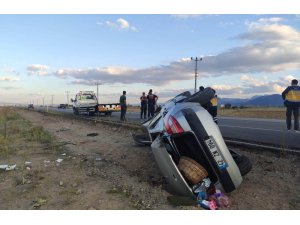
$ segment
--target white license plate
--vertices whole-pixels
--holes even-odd
[[[227,165],[225,161],[219,151],[216,145],[216,144],[213,139],[209,138],[210,139],[205,140],[205,142],[211,153],[215,160],[218,165],[218,167],[222,170],[226,169]]]

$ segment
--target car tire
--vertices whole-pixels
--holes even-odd
[[[184,100],[186,102],[196,102],[203,106],[208,104],[215,94],[213,90],[214,89],[209,88],[205,88],[203,91],[197,92]]]
[[[137,145],[142,146],[151,146],[152,143],[149,137],[149,135],[141,134],[131,134],[134,141]]]
[[[241,175],[244,176],[251,171],[252,167],[252,164],[250,160],[247,156],[243,155],[241,155],[233,151],[230,151],[231,154],[240,171]]]

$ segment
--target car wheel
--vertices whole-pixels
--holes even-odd
[[[244,176],[249,172],[250,172],[252,168],[252,164],[248,157],[244,156],[246,155],[241,155],[233,151],[230,151],[231,154],[240,171],[241,175]]]
[[[205,88],[203,91],[197,92],[184,100],[186,102],[196,102],[203,106],[209,103],[211,99],[214,95],[215,94],[213,90],[214,89],[209,88]]]

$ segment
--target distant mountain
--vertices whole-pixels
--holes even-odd
[[[230,98],[222,98],[220,99],[219,100],[219,105],[226,104],[231,104],[232,106],[236,106],[245,105],[243,104],[249,100],[250,99],[246,99]]]
[[[281,95],[277,94],[272,94],[274,95],[261,96],[250,100],[246,102],[245,103],[246,106],[283,106],[283,101]]]
[[[249,99],[228,98],[223,98],[219,100],[219,104],[230,104],[233,106],[276,106],[283,106],[283,101],[281,95],[277,94],[272,94],[274,95],[255,96],[254,96]]]

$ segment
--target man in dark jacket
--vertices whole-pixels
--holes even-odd
[[[148,95],[147,94],[148,106],[148,119],[151,115],[152,118],[154,115],[155,107],[158,97],[157,95],[156,97],[156,95],[152,93],[152,89],[150,89]]]
[[[126,93],[126,91],[123,91],[123,95],[120,96],[120,100],[119,100],[121,107],[121,111],[120,120],[122,121],[126,121],[126,116],[125,118],[127,108]]]
[[[142,120],[144,115],[144,119],[146,119],[147,109],[147,95],[146,97],[145,92],[143,92],[141,98],[140,96],[141,106],[141,110],[140,117]]]
[[[286,113],[286,119],[287,129],[290,130],[291,130],[291,118],[293,113],[294,119],[294,129],[295,131],[299,131],[299,117],[300,97],[300,88],[298,85],[298,81],[295,79],[293,79],[291,83],[291,86],[288,86],[282,93],[282,97],[284,101],[284,104],[287,108]]]

